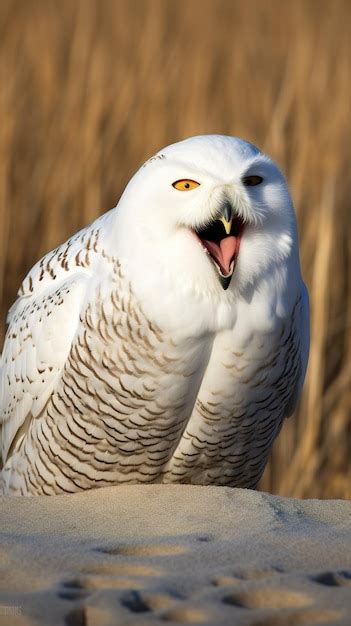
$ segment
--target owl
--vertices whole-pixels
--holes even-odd
[[[235,137],[212,135],[189,138],[164,148],[141,167],[128,183],[118,205],[41,259],[28,274],[10,311],[0,370],[0,409],[3,468],[1,477],[2,493],[15,495],[62,494],[102,486],[135,483],[185,483],[254,488],[259,481],[285,417],[294,411],[304,381],[309,349],[309,318],[308,293],[301,277],[296,220],[286,180],[276,164],[251,143]]]

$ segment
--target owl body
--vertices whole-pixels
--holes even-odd
[[[308,298],[299,273],[293,213],[273,223],[263,242],[260,238],[265,217],[242,217],[242,236],[239,221],[220,239],[217,212],[228,216],[228,196],[237,189],[229,204],[240,214],[251,209],[238,194],[238,184],[230,181],[240,160],[256,163],[262,154],[250,144],[231,138],[215,137],[192,139],[168,148],[140,170],[126,189],[119,205],[45,257],[28,273],[9,316],[9,326],[2,357],[1,386],[3,466],[2,479],[4,493],[17,495],[58,494],[114,484],[145,482],[180,482],[255,487],[265,467],[272,444],[286,416],[293,411],[303,383],[308,354]],[[168,219],[166,191],[152,189],[159,167],[169,186],[181,179],[211,179],[212,185],[200,202],[198,218],[190,208],[191,227],[179,213],[175,223]],[[200,158],[206,143],[218,157],[215,173],[209,174]],[[186,193],[174,188],[176,201]],[[251,253],[254,243],[259,265]],[[225,256],[231,244],[234,257]],[[195,198],[196,188],[185,195]],[[273,262],[268,246],[274,246]],[[216,223],[211,232],[206,222]],[[262,213],[262,197],[257,204]]]

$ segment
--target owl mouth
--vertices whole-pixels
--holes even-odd
[[[234,216],[226,209],[221,217],[215,220],[204,228],[196,229],[194,233],[212,262],[218,272],[221,284],[224,290],[228,288],[237,263],[241,239],[244,228],[243,220],[238,216]]]

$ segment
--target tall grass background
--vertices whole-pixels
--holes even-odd
[[[295,203],[299,227],[303,273],[310,291],[312,316],[310,365],[302,399],[294,417],[286,420],[260,487],[277,493],[307,497],[351,497],[351,153],[350,130],[351,3],[347,0],[118,0],[0,0],[0,260],[1,336],[5,330],[5,316],[24,275],[39,257],[107,209],[115,205],[127,181],[140,164],[161,147],[190,135],[214,132],[241,136],[255,143],[274,157],[286,173]]]

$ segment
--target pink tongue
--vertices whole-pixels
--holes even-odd
[[[224,238],[220,241],[219,245],[212,241],[204,240],[203,242],[212,255],[216,260],[220,266],[224,274],[229,274],[230,270],[230,265],[233,258],[235,254],[236,248],[236,242],[237,240],[235,236],[229,236]]]

